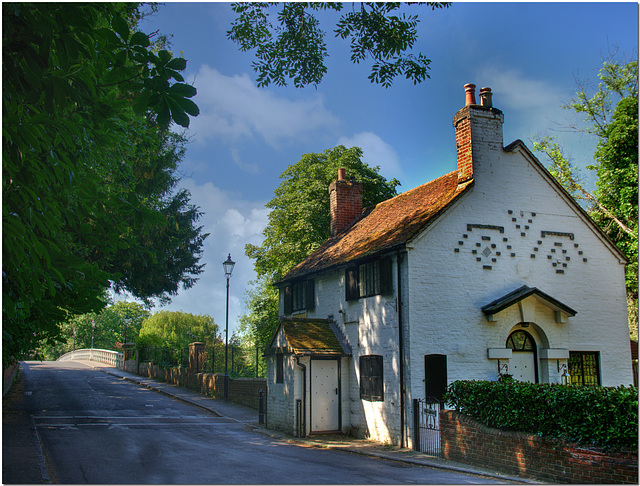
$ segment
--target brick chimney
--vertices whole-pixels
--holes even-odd
[[[456,138],[458,173],[458,183],[464,183],[474,178],[474,171],[478,169],[488,154],[487,150],[503,149],[503,137],[502,126],[504,119],[503,113],[492,106],[492,96],[491,89],[485,87],[480,90],[481,105],[475,103],[475,84],[466,84],[465,89],[465,106],[454,115],[453,122],[456,133]]]
[[[353,180],[346,181],[346,170],[342,168],[338,170],[338,179],[332,182],[329,187],[330,201],[331,231],[331,236],[334,236],[352,223],[356,219],[361,216],[363,208],[362,195],[363,197],[363,185]]]

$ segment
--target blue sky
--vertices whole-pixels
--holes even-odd
[[[588,136],[557,129],[578,120],[571,112],[560,108],[575,95],[576,77],[597,87],[597,74],[607,54],[617,48],[624,56],[638,55],[638,4],[629,3],[455,3],[448,9],[432,11],[426,6],[410,6],[407,12],[419,14],[419,39],[414,49],[432,60],[430,78],[418,85],[400,78],[388,89],[368,82],[369,64],[353,65],[349,60],[348,45],[331,34],[337,14],[321,14],[329,52],[328,73],[317,88],[271,87],[258,89],[251,65],[254,54],[241,52],[225,35],[235,17],[229,3],[167,3],[140,25],[143,31],[170,34],[174,55],[183,55],[188,61],[186,79],[199,90],[194,100],[202,113],[192,120],[181,185],[192,192],[192,202],[206,212],[201,222],[209,236],[204,249],[205,272],[193,289],[182,291],[163,309],[210,315],[224,329],[226,282],[221,264],[229,252],[237,264],[231,280],[230,335],[237,327],[237,317],[243,313],[245,293],[254,277],[252,261],[243,254],[245,243],[258,244],[269,213],[264,207],[280,183],[279,175],[305,153],[320,152],[337,145],[360,146],[369,165],[379,165],[383,176],[400,180],[402,192],[456,169],[455,140],[451,117],[464,105],[464,83],[492,87],[494,106],[504,112],[504,143],[522,139],[531,149],[533,136],[556,135],[567,153],[580,167],[590,164],[596,142]]]

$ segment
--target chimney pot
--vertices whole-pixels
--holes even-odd
[[[491,88],[487,87],[484,87],[480,89],[481,106],[489,108],[493,107],[492,106],[492,95]]]
[[[471,105],[475,105],[476,104],[475,95],[475,91],[476,85],[474,84],[469,83],[464,86],[465,90],[466,98],[465,106]]]
[[[339,168],[338,171],[338,180],[346,180],[346,169],[344,168]]]

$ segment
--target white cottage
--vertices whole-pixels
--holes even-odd
[[[503,146],[503,113],[492,106],[490,88],[481,89],[479,106],[475,101],[475,85],[465,85],[467,104],[453,117],[459,169],[363,211],[361,185],[347,180],[344,169],[330,186],[332,235],[326,243],[279,281],[281,322],[268,350],[268,426],[297,435],[326,432],[345,432],[397,445],[412,446],[413,398],[441,397],[448,383],[461,379],[496,380],[502,373],[533,382],[613,386],[633,383],[625,293],[624,256],[520,140]]]

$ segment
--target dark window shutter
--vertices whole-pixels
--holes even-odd
[[[425,355],[425,377],[426,397],[433,397],[441,401],[447,387],[447,368],[446,355],[436,354],[432,354],[428,355]]]
[[[359,298],[358,275],[358,271],[357,267],[354,267],[345,269],[345,297],[347,301],[356,300]]]
[[[283,354],[277,354],[276,357],[276,383],[283,383],[284,381],[284,358]]]
[[[380,290],[381,294],[389,294],[393,293],[393,287],[392,264],[392,258],[389,256],[381,259],[380,262]]]
[[[293,309],[293,302],[292,287],[291,285],[287,285],[283,288],[284,294],[284,314],[287,315],[292,313]]]
[[[314,280],[310,279],[305,282],[306,302],[306,310],[315,310],[315,297],[314,284]]]

